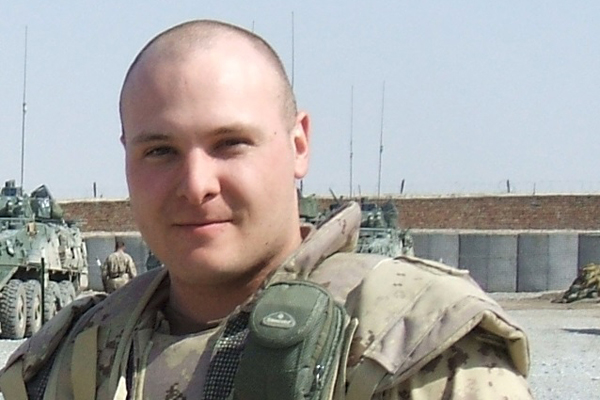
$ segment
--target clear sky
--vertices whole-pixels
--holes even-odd
[[[403,179],[405,194],[475,192],[499,193],[506,190],[507,178],[516,192],[589,192],[600,191],[600,1],[349,1],[195,1],[189,0],[19,1],[0,1],[0,181],[20,178],[25,26],[28,30],[27,97],[24,185],[28,192],[44,182],[58,200],[92,197],[93,182],[104,198],[123,198],[127,196],[117,105],[123,76],[137,52],[155,34],[182,21],[200,18],[220,19],[246,27],[265,37],[278,51],[293,79],[300,107],[311,113],[313,130],[311,171],[303,183],[305,193],[328,194],[329,188],[346,196],[350,190],[350,132],[353,139],[353,193],[376,194],[378,189],[379,146],[383,114],[382,194],[398,193]],[[385,100],[382,114],[383,85],[385,81]]]

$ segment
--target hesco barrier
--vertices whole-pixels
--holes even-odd
[[[589,263],[600,263],[600,233],[584,233],[579,235],[579,243],[578,247],[579,259],[579,267],[583,266]]]
[[[578,268],[590,262],[600,263],[600,232],[575,232],[553,231],[544,232],[470,231],[449,231],[413,230],[415,256],[444,262],[449,265],[469,270],[472,277],[488,292],[527,292],[553,290],[566,290],[576,277]],[[114,249],[116,239],[120,238],[126,243],[126,250],[133,258],[139,273],[145,272],[148,248],[137,232],[126,233],[87,233],[84,237],[87,245],[89,269],[90,287],[95,290],[102,290],[99,265]]]
[[[414,246],[415,256],[443,262],[448,265],[455,267],[459,267],[459,235],[456,233],[446,233],[424,232],[413,231],[412,234],[414,241]]]
[[[578,255],[578,239],[577,234],[556,233],[552,234],[539,234],[519,234],[517,266],[517,291],[532,292],[536,291],[566,289],[577,275]]]
[[[493,234],[461,234],[459,237],[459,264],[461,267],[469,270],[472,276],[480,285],[484,290],[492,292],[515,292],[517,288],[517,238],[515,235]]]

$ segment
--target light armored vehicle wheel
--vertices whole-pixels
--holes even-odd
[[[76,298],[76,291],[74,286],[72,282],[68,281],[62,281],[58,283],[64,302],[63,307],[70,303],[71,302]]]
[[[55,281],[50,281],[47,285],[45,292],[44,299],[44,323],[48,322],[60,309],[60,301],[61,293],[58,285]]]
[[[1,292],[0,305],[0,321],[2,332],[2,337],[10,339],[21,339],[25,336],[27,313],[27,303],[25,287],[21,281],[17,279],[11,279]]]
[[[27,322],[25,335],[28,337],[36,333],[41,329],[42,323],[42,307],[41,284],[36,280],[28,280],[25,284],[27,303]]]

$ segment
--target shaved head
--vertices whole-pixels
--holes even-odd
[[[175,26],[159,34],[148,42],[138,54],[127,71],[122,88],[120,99],[120,110],[122,114],[123,93],[128,89],[130,80],[140,66],[147,62],[151,64],[158,62],[184,62],[194,51],[205,50],[209,51],[216,46],[225,44],[227,39],[240,39],[245,41],[262,56],[273,69],[274,74],[279,83],[282,112],[284,118],[293,124],[297,113],[297,107],[294,94],[283,64],[277,54],[267,42],[256,34],[237,26],[214,20],[193,20]]]

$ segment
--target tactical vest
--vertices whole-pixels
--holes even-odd
[[[374,255],[344,253],[354,246],[360,220],[358,205],[352,204],[307,237],[301,246],[269,279],[266,286],[299,280],[312,282],[327,290],[337,304],[342,305],[348,317],[343,324],[345,335],[339,346],[332,384],[324,390],[324,398],[353,400],[370,399],[373,394],[390,388],[408,378],[467,334],[476,326],[503,340],[517,370],[526,376],[529,365],[529,355],[526,337],[497,304],[483,293],[466,272],[432,262],[410,257],[391,259]],[[27,399],[25,385],[47,363],[53,363],[46,389],[46,399],[126,399],[128,390],[127,373],[134,336],[152,324],[148,320],[156,301],[153,295],[166,278],[167,269],[156,269],[142,275],[101,302],[96,299],[83,299],[64,309],[32,339],[22,345],[11,357],[0,379],[0,386],[7,399]],[[235,319],[239,312],[251,310],[255,303],[254,299],[230,316]],[[234,386],[233,396],[243,394]]]

